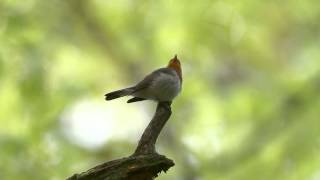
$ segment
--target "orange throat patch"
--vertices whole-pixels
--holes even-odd
[[[167,66],[170,68],[173,68],[177,73],[179,77],[181,82],[182,82],[182,73],[180,65],[175,63],[171,63]]]

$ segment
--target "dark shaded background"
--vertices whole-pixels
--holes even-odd
[[[160,176],[159,180],[289,180],[320,180],[320,94],[320,6],[318,0],[270,1],[255,1],[251,0],[235,1],[187,1],[177,0],[173,1],[89,0],[47,0],[1,0],[0,5],[0,180],[38,179],[60,180],[102,162],[126,156],[132,153],[141,134],[155,110],[155,102],[142,102],[134,104],[125,104],[126,98],[105,103],[103,96],[106,92],[134,84],[153,69],[164,66],[177,53],[183,65],[184,84],[182,93],[173,104],[173,115],[163,131],[158,143],[158,151],[175,160],[176,166],[167,173]]]

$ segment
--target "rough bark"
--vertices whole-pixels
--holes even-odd
[[[157,154],[155,147],[156,141],[162,129],[167,121],[171,115],[171,102],[160,102],[157,107],[156,112],[154,116],[141,137],[137,147],[135,151],[131,156],[107,162],[104,163],[92,168],[85,172],[79,174],[75,174],[67,179],[69,180],[151,180],[158,176],[162,171],[166,172],[170,167],[174,166],[174,162],[162,155]]]

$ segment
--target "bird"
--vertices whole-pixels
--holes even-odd
[[[118,98],[126,96],[134,96],[130,99],[126,103],[130,103],[147,100],[151,100],[159,102],[170,102],[181,92],[182,82],[182,73],[180,60],[178,58],[176,54],[169,62],[167,66],[159,69],[155,70],[146,76],[139,82],[134,86],[118,90],[105,94],[105,100],[109,101]]]

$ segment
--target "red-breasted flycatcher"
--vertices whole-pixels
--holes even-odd
[[[170,60],[167,67],[158,69],[154,71],[148,75],[141,81],[137,84],[135,86],[115,91],[105,94],[105,99],[110,100],[130,95],[134,97],[130,99],[126,102],[128,103],[137,102],[135,101],[152,100],[158,101],[160,102],[171,101],[180,93],[181,89],[182,81],[182,77],[181,64],[176,55],[173,59]]]

